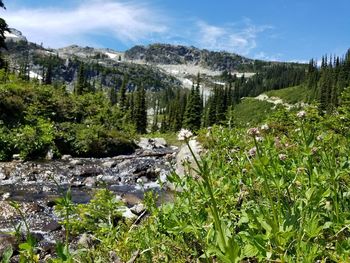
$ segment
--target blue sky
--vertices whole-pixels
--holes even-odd
[[[7,7],[7,11],[0,11],[10,26],[18,29],[31,41],[44,44],[44,46],[57,48],[72,44],[111,48],[122,51],[137,44],[166,43],[189,45],[212,50],[225,50],[254,58],[285,61],[307,61],[311,58],[319,58],[325,54],[335,54],[342,55],[350,46],[350,18],[349,14],[350,6],[350,0],[206,0],[141,0],[135,1],[115,0],[3,0]]]

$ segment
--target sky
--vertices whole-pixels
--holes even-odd
[[[9,25],[19,30],[26,36],[28,40],[52,48],[58,48],[73,44],[96,47],[111,48],[119,51],[123,51],[135,45],[145,45],[153,43],[166,43],[192,46],[217,51],[228,51],[256,59],[306,62],[312,58],[318,59],[325,54],[332,55],[343,55],[350,46],[350,0],[186,0],[27,0],[4,0],[7,10],[0,10],[0,17],[4,18]]]

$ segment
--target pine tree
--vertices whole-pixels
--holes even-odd
[[[189,96],[184,118],[184,122],[183,126],[193,131],[197,131],[201,126],[202,113],[203,109],[203,103],[200,92],[200,74],[198,74],[197,79],[197,84],[195,89],[193,85],[191,91],[191,92]]]
[[[85,69],[84,64],[80,64],[79,67],[78,71],[77,80],[75,87],[74,92],[76,95],[82,95],[84,92],[86,88],[86,83],[87,83],[85,75]]]
[[[126,95],[128,79],[128,77],[125,73],[122,84],[119,91],[119,106],[122,111],[125,111],[126,105]]]
[[[47,66],[46,71],[44,77],[44,84],[49,85],[53,84],[52,83],[52,65],[51,61],[50,61]]]
[[[117,94],[116,87],[112,86],[111,88],[110,86],[110,97],[109,95],[111,105],[114,106],[117,102]]]
[[[0,48],[2,48],[6,49],[5,36],[5,32],[9,32],[9,29],[7,24],[5,20],[1,18],[0,19]],[[0,53],[0,68],[4,68],[6,64],[2,57],[1,52]],[[5,10],[5,7],[2,1],[0,1],[0,8],[4,8]]]
[[[134,119],[137,132],[142,134],[146,133],[147,123],[147,117],[146,98],[146,93],[144,88],[143,85],[140,85],[137,90],[136,92],[135,105]]]

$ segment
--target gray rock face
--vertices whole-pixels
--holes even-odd
[[[204,49],[203,50],[193,47],[188,47],[179,45],[161,44],[153,44],[148,46],[136,46],[130,49],[125,52],[125,58],[131,60],[139,60],[156,64],[169,64],[173,65],[186,64],[200,65],[216,71],[222,71],[227,70],[232,71],[237,69],[241,64],[254,64],[253,60],[238,55],[233,53],[208,51]]]
[[[140,140],[137,145],[142,149],[145,150],[159,149],[163,149],[167,147],[167,143],[165,139],[163,138],[140,138]]]

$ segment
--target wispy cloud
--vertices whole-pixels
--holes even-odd
[[[204,48],[218,50],[224,50],[246,55],[250,54],[253,49],[257,47],[257,39],[260,33],[272,28],[271,26],[258,26],[254,25],[246,18],[243,24],[239,26],[234,24],[225,26],[219,26],[211,25],[203,21],[196,22],[199,30],[197,36],[197,44]]]
[[[253,55],[254,59],[264,60],[271,61],[281,61],[282,57],[283,54],[280,53],[272,55],[269,55],[264,52],[260,51],[262,52],[258,52],[257,54]]]
[[[30,40],[36,42],[41,42],[52,47],[69,44],[76,41],[80,44],[87,41],[89,35],[109,35],[113,38],[117,39],[126,43],[140,42],[145,39],[153,37],[158,34],[164,33],[167,29],[162,17],[156,12],[152,12],[153,8],[133,2],[118,1],[118,2],[110,0],[105,1],[97,0],[82,1],[79,5],[72,9],[56,9],[52,8],[38,9],[32,9],[8,10],[4,15],[6,20],[10,26],[20,29],[25,35],[30,36]]]
[[[247,19],[233,24],[218,25],[210,24],[203,20],[188,18],[182,19],[169,15],[166,10],[160,10],[154,5],[139,3],[144,1],[126,0],[77,0],[70,2],[69,8],[36,8],[8,9],[3,15],[10,26],[19,29],[30,41],[43,44],[50,47],[60,47],[72,44],[100,46],[104,41],[99,41],[99,37],[106,39],[110,42],[117,41],[127,47],[137,44],[156,42],[166,42],[187,45],[191,45],[212,50],[223,50],[252,56],[259,45],[259,37],[272,27],[253,24],[251,20]]]

